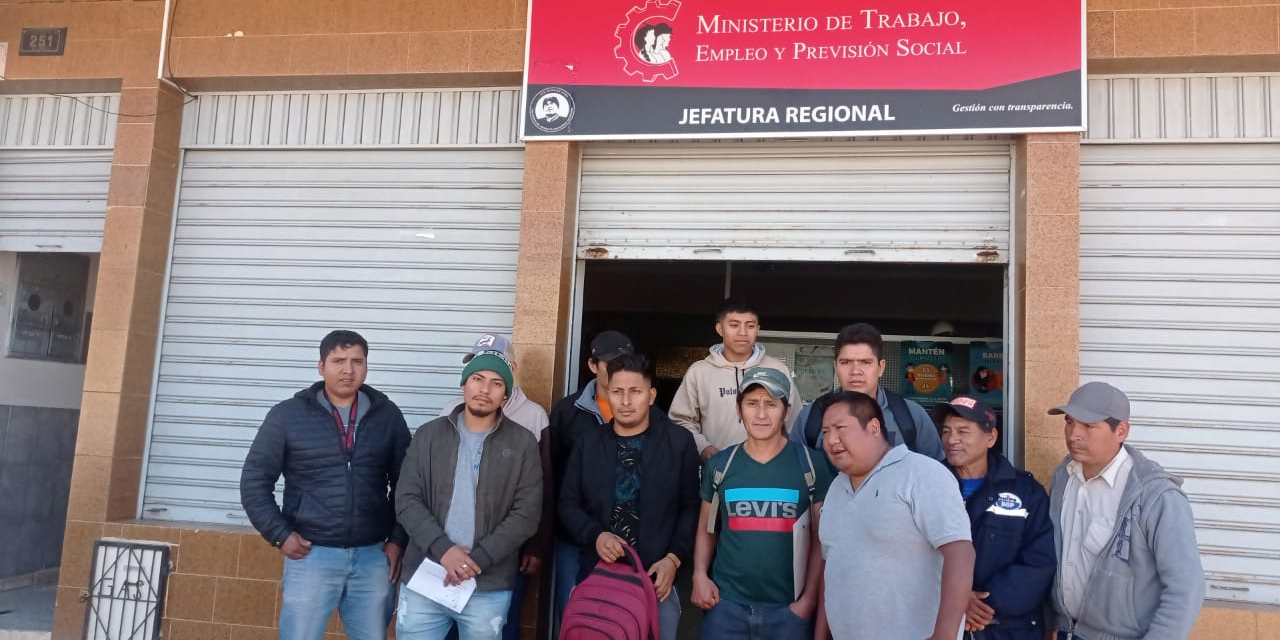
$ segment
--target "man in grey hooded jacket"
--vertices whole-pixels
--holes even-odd
[[[1189,637],[1203,602],[1205,587],[1190,505],[1179,480],[1125,441],[1129,432],[1130,404],[1123,391],[1103,382],[1089,382],[1073,392],[1067,404],[1048,410],[1051,415],[1064,415],[1064,430],[1069,454],[1055,471],[1049,500],[1059,566],[1053,590],[1056,628],[1060,640],[1175,640]]]

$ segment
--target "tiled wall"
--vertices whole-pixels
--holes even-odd
[[[0,405],[0,579],[23,575],[59,566],[79,417],[79,410]]]
[[[1087,44],[1089,59],[1186,57],[1193,56],[1236,56],[1280,53],[1280,3],[1255,0],[1092,0],[1087,3]]]
[[[420,2],[412,0],[382,0],[376,3],[352,2],[348,0],[224,0],[220,2],[192,2],[179,5],[174,26],[173,74],[179,77],[290,76],[305,75],[500,72],[520,73],[522,69],[527,0],[470,0],[466,2]],[[243,36],[227,38],[238,31]]]
[[[78,638],[84,610],[77,596],[86,583],[92,541],[107,534],[175,543],[176,573],[170,589],[166,639],[274,638],[280,557],[253,534],[198,526],[162,528],[122,522],[135,514],[142,452],[174,186],[182,96],[155,81],[164,3],[157,0],[0,0],[0,40],[11,43],[5,76],[16,80],[107,79],[122,85],[122,118],[118,129],[99,285],[105,293],[95,316],[65,541],[54,638]],[[216,82],[266,77],[272,89],[290,89],[295,78],[329,78],[334,86],[445,82],[464,85],[500,74],[516,78],[521,68],[527,0],[270,0],[191,0],[177,3],[170,63],[175,76]],[[1076,210],[1078,144],[1068,136],[1036,136],[1023,140],[1019,184],[1028,188],[1019,205],[1026,255],[1017,267],[1023,277],[1025,434],[1028,465],[1042,478],[1062,454],[1061,435],[1042,409],[1074,388],[1078,359],[1074,254]],[[521,382],[533,399],[548,403],[558,392],[569,310],[576,146],[542,142],[527,149],[515,339],[532,370],[554,373]],[[1092,62],[1161,58],[1179,61],[1197,58],[1280,54],[1280,2],[1255,0],[1093,0],[1088,3],[1088,54]],[[1280,615],[1251,610],[1208,609],[1194,638],[1280,639]],[[69,26],[65,56],[16,56],[21,26]]]
[[[75,522],[68,525],[68,552],[63,562],[54,627],[54,638],[78,638],[83,625],[84,605],[77,600],[81,590],[87,588],[93,541],[104,536],[170,542],[173,570],[170,575],[162,631],[165,639],[244,640],[264,640],[277,637],[276,626],[280,597],[281,555],[255,534],[228,528],[218,529],[163,527],[137,523],[95,523]],[[335,619],[330,631],[336,634],[340,629]],[[327,640],[335,640],[341,636],[331,635]]]

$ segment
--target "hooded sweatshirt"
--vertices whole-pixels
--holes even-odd
[[[750,357],[743,363],[731,363],[723,356],[723,344],[710,347],[710,355],[690,366],[670,406],[669,418],[692,432],[698,452],[710,445],[720,449],[745,441],[746,433],[737,410],[736,399],[741,379],[749,369],[759,366],[774,368],[791,377],[791,373],[783,362],[766,354],[763,345],[756,344]],[[803,403],[793,383],[792,385],[786,422],[788,428],[794,421]]]
[[[1120,501],[1115,528],[1099,555],[1086,585],[1080,617],[1073,620],[1066,614],[1060,572],[1054,583],[1053,596],[1056,612],[1056,629],[1092,640],[1162,640],[1189,637],[1204,599],[1205,584],[1189,501],[1181,489],[1181,480],[1129,445],[1124,445],[1134,464]],[[1057,557],[1063,557],[1063,524],[1061,514],[1068,477],[1069,456],[1055,470],[1050,497],[1050,514],[1054,528]]]

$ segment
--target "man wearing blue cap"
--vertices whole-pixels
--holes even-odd
[[[456,622],[461,637],[470,640],[499,640],[505,621],[520,560],[520,548],[536,531],[542,510],[542,469],[536,440],[530,432],[505,416],[501,408],[513,383],[510,364],[500,351],[482,351],[469,360],[461,375],[464,404],[445,417],[436,418],[419,428],[405,457],[395,498],[398,520],[410,536],[401,579],[407,583],[426,558],[439,564],[447,571],[446,585],[475,579],[475,591],[459,613],[408,589],[400,589],[396,636],[404,640],[442,640]]]
[[[1130,403],[1124,392],[1104,382],[1089,382],[1074,391],[1067,403],[1049,410],[1050,415],[1064,415],[1064,433],[1069,453],[1054,473],[1050,495],[1050,508],[1059,567],[1052,594],[1059,640],[1094,640],[1114,638],[1187,638],[1192,630],[1204,599],[1205,585],[1189,502],[1181,487],[1181,480],[1125,442],[1129,433]]]

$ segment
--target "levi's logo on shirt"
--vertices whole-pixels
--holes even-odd
[[[725,500],[729,529],[735,531],[791,532],[800,513],[799,506],[799,491],[791,489],[763,488],[734,488],[725,490]]]

